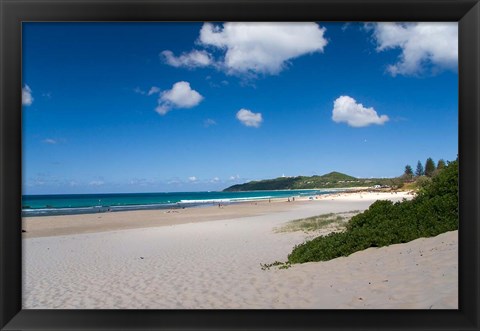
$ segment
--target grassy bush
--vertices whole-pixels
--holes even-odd
[[[300,231],[309,232],[324,229],[328,227],[335,227],[339,229],[343,228],[344,226],[352,216],[359,213],[361,211],[356,210],[352,211],[339,213],[332,213],[315,216],[291,221],[279,228],[275,228],[275,232],[291,232]]]
[[[345,231],[340,233],[332,233],[324,237],[319,237],[295,247],[288,257],[288,263],[301,263],[315,261],[324,261],[343,256],[347,256],[357,251],[366,249],[370,247],[379,247],[399,243],[404,243],[418,238],[435,236],[444,232],[458,229],[458,161],[453,161],[429,181],[423,184],[415,198],[409,201],[405,200],[401,202],[394,203],[390,201],[380,200],[375,202],[364,212],[353,217],[349,222]]]

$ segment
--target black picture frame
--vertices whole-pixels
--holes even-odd
[[[84,0],[0,0],[1,41],[0,120],[0,266],[0,329],[5,330],[61,330],[65,329],[112,330],[170,330],[191,329],[228,330],[373,329],[478,330],[480,325],[479,310],[479,251],[480,125],[480,4],[475,0],[392,0],[388,1],[368,0],[273,0],[229,0],[142,0],[102,1]],[[21,160],[21,24],[25,21],[459,21],[459,166],[460,210],[459,249],[459,310],[254,310],[22,310],[21,293]]]

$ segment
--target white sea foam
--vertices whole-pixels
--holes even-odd
[[[271,198],[275,198],[272,196],[263,196],[259,197],[253,197],[233,198],[209,199],[202,200],[180,200],[180,203],[187,204],[201,204],[216,203],[220,203],[225,202],[223,203],[233,202],[248,201],[259,200],[263,200]]]

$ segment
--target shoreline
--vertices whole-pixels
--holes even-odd
[[[227,198],[204,199],[198,200],[182,200],[174,202],[162,203],[122,205],[108,205],[68,207],[54,207],[49,205],[39,208],[32,208],[27,205],[22,207],[22,217],[64,216],[90,214],[99,214],[109,212],[136,211],[141,210],[161,210],[174,209],[201,208],[219,204],[227,204],[225,205],[247,202],[251,202],[271,200],[280,200],[294,197],[299,198],[303,197],[296,192],[326,192],[319,194],[312,194],[308,196],[317,196],[335,194],[343,192],[345,193],[366,192],[386,192],[386,190],[369,187],[351,187],[347,188],[308,189],[297,189],[254,191],[233,191],[236,193],[278,192],[291,192],[292,194],[280,197],[262,196]],[[88,194],[73,194],[80,196],[90,195]],[[117,195],[129,195],[129,193],[121,193]],[[55,194],[51,196],[62,196],[62,194]],[[110,195],[108,192],[100,195]],[[223,193],[223,191],[218,191],[217,193]],[[37,213],[42,211],[47,213]],[[201,192],[192,192],[195,193],[203,193]],[[169,195],[169,192],[164,193]]]
[[[103,228],[96,222],[89,233],[77,228],[74,234],[32,237],[23,239],[23,309],[30,309],[458,309],[458,231],[451,231],[432,238],[421,238],[407,243],[369,249],[328,261],[296,264],[287,269],[272,268],[264,271],[260,265],[285,260],[294,247],[308,239],[313,234],[300,231],[279,233],[274,230],[293,220],[322,214],[346,212],[365,209],[378,198],[388,198],[395,201],[412,196],[407,194],[353,193],[349,194],[341,193],[313,201],[277,202],[269,204],[242,204],[244,210],[212,207],[209,212],[192,220],[188,214],[171,214],[160,213],[171,223],[167,226],[158,218],[158,224],[132,228],[119,228],[117,223]],[[140,222],[145,213],[141,212],[110,213],[128,224]],[[83,222],[79,219],[65,223],[76,227]]]
[[[117,219],[101,226],[101,218],[83,228],[89,220],[73,219],[56,216],[52,220],[38,223],[44,227],[44,236],[38,228],[36,237],[25,237],[36,233],[25,233],[23,241],[23,290],[22,305],[24,309],[458,309],[458,231],[451,231],[432,238],[421,238],[408,243],[369,249],[328,261],[296,264],[287,269],[274,268],[262,270],[262,264],[286,260],[293,247],[311,238],[312,234],[303,231],[279,232],[274,230],[293,220],[330,213],[339,213],[366,209],[378,198],[388,198],[396,202],[412,196],[407,194],[364,193],[336,194],[321,199],[290,202],[280,201],[261,204],[244,203],[233,208],[191,208],[187,210],[205,214],[157,213],[157,219],[145,220],[146,212],[109,213]],[[64,235],[58,225],[62,223],[74,229]],[[57,227],[53,234],[51,225]]]
[[[312,200],[307,197],[296,197],[295,201],[288,202],[285,198],[245,201],[228,204],[211,206],[203,206],[198,208],[137,210],[84,214],[22,217],[22,238],[29,238],[69,235],[124,230],[140,228],[147,228],[230,219],[235,219],[284,212],[317,204],[322,209],[326,201],[339,201],[350,200],[354,201],[386,199],[400,200],[412,196],[412,192],[383,192],[362,190],[363,191],[329,193],[317,196]]]

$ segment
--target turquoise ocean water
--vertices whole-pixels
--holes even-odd
[[[131,210],[176,208],[198,207],[211,205],[220,203],[225,204],[235,203],[245,201],[252,201],[260,199],[279,198],[285,198],[297,196],[310,196],[330,193],[335,190],[280,190],[278,191],[259,191],[237,192],[188,192],[154,193],[95,194],[53,195],[26,195],[22,197],[22,216],[31,216],[63,215],[108,212]]]

